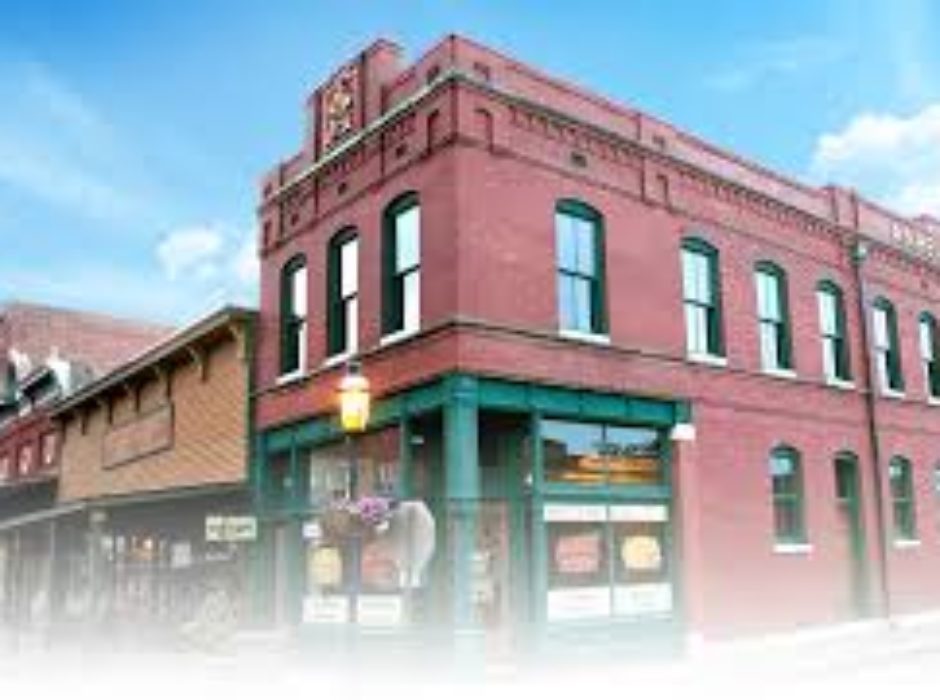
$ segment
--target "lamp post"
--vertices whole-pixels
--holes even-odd
[[[354,505],[358,498],[358,469],[355,436],[365,431],[369,419],[371,399],[369,381],[362,373],[360,364],[356,361],[351,361],[347,366],[346,371],[338,386],[338,390],[341,426],[344,433],[348,454],[348,498]],[[350,622],[358,623],[358,598],[361,574],[361,534],[356,528],[352,533],[349,556],[351,592],[349,599],[350,605]]]

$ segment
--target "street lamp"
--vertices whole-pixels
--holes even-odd
[[[349,458],[348,497],[354,507],[358,498],[358,470],[356,449],[354,436],[365,431],[369,419],[371,399],[369,380],[362,374],[360,364],[352,360],[347,366],[346,371],[338,386],[340,421],[345,437]],[[361,576],[361,534],[356,527],[351,535],[350,550],[350,575],[351,591],[349,599],[350,605],[350,621],[355,624],[358,620],[358,598]]]
[[[349,362],[349,364],[338,388],[340,408],[340,419],[343,430],[347,437],[364,431],[369,420],[371,399],[369,381],[361,372],[361,367],[358,362]]]

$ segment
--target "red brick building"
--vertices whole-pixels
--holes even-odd
[[[448,37],[407,67],[395,45],[380,40],[340,69],[308,99],[308,134],[299,151],[263,179],[260,212],[262,272],[257,405],[265,479],[260,497],[274,551],[274,611],[316,633],[337,622],[456,629],[497,648],[575,634],[648,638],[652,629],[711,638],[847,621],[861,616],[913,614],[940,608],[940,378],[935,318],[940,314],[938,221],[905,218],[840,187],[811,188],[713,146],[633,108],[618,105],[460,37]],[[436,554],[417,584],[402,584],[402,561],[378,538],[372,560],[398,569],[398,582],[365,557],[357,574],[347,544],[321,532],[332,499],[349,494],[344,457],[336,451],[335,390],[344,361],[358,356],[375,392],[374,429],[360,443],[366,492],[424,501],[436,516]]]
[[[28,626],[33,609],[46,606],[49,574],[50,520],[54,513],[61,455],[61,435],[49,414],[63,398],[125,361],[133,353],[142,351],[170,332],[168,328],[86,312],[13,301],[0,307],[0,626]]]

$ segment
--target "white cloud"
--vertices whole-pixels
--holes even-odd
[[[254,235],[249,234],[244,237],[235,254],[232,264],[233,271],[239,282],[247,286],[253,287],[257,285],[260,272],[260,268],[255,237]]]
[[[210,277],[215,268],[213,261],[223,250],[224,237],[219,229],[211,227],[188,227],[171,231],[157,246],[157,256],[167,276],[172,280],[176,279],[191,272],[200,278]]]
[[[840,131],[824,134],[818,138],[810,169],[811,178],[835,182],[856,188],[866,194],[909,215],[929,213],[940,217],[940,103],[935,103],[912,115],[864,113],[856,116]]]
[[[756,42],[741,47],[734,65],[727,66],[705,77],[705,86],[720,92],[737,92],[748,89],[769,79],[792,75],[834,63],[847,55],[850,50],[847,45],[832,37],[811,35]]]
[[[226,301],[255,304],[259,273],[254,235],[241,233],[234,227],[219,225],[199,225],[178,228],[165,235],[157,245],[155,253],[166,279],[177,287],[189,289],[195,298],[210,299],[216,304]]]

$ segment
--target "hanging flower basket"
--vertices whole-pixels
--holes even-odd
[[[394,510],[394,504],[391,499],[378,496],[366,496],[354,501],[342,500],[332,503],[321,515],[320,520],[324,535],[331,539],[340,540],[353,537],[370,538],[382,533],[386,530]]]

